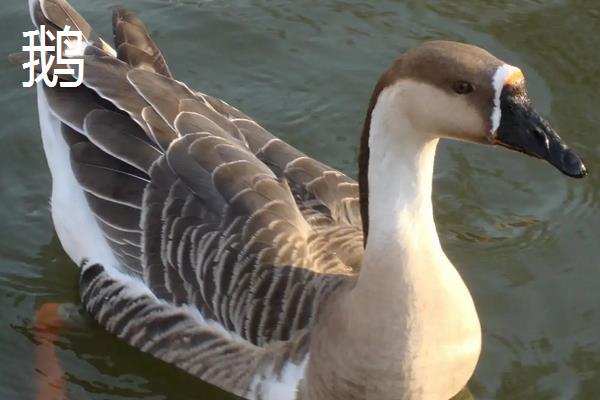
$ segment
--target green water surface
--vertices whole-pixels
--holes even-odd
[[[369,94],[379,74],[400,52],[427,39],[452,39],[481,45],[508,62],[520,66],[527,76],[530,94],[538,108],[585,159],[592,174],[584,180],[569,180],[547,164],[502,149],[443,142],[438,151],[434,188],[437,225],[445,249],[472,291],[484,330],[483,354],[469,387],[476,399],[600,399],[600,172],[600,0],[508,0],[414,1],[306,0],[282,1],[206,0],[72,0],[72,4],[107,38],[111,39],[110,8],[121,3],[140,15],[166,56],[176,77],[197,89],[222,98],[251,115],[276,134],[311,155],[355,176],[357,141]],[[36,341],[33,330],[35,310],[48,301],[78,305],[77,269],[64,253],[54,233],[48,203],[51,182],[41,147],[33,89],[22,89],[23,71],[0,58],[0,400],[34,399],[34,380],[45,371],[35,370]],[[233,399],[229,396],[161,362],[132,349],[98,328],[86,315],[71,312],[57,342],[57,355],[66,374],[68,399]],[[1,0],[0,11],[0,55],[18,50],[23,43],[21,32],[30,29],[26,0]]]

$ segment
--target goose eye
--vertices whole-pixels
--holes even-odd
[[[454,82],[453,88],[455,92],[462,95],[470,93],[474,91],[474,86],[470,83],[466,81],[461,81]]]

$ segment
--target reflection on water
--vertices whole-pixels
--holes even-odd
[[[585,158],[592,173],[585,181],[567,180],[547,165],[504,150],[454,143],[442,143],[436,164],[434,196],[438,226],[444,246],[473,293],[484,329],[483,354],[469,387],[475,399],[596,399],[600,389],[600,306],[598,258],[600,175],[594,173],[600,159],[599,127],[600,81],[597,71],[600,59],[595,39],[600,33],[600,2],[595,0],[501,1],[468,0],[459,2],[417,1],[271,1],[131,0],[123,3],[140,14],[166,55],[176,76],[196,88],[230,101],[302,151],[355,175],[356,144],[370,91],[381,70],[401,51],[425,39],[447,38],[479,44],[526,71],[530,94],[539,108]],[[33,112],[34,94],[20,87],[20,69],[1,60],[0,73],[3,127],[0,131],[1,164],[0,253],[0,337],[0,399],[32,399],[35,395],[32,379],[45,373],[35,370],[34,361],[41,342],[34,329],[36,310],[49,301],[68,305],[65,324],[58,335],[55,352],[66,377],[68,399],[228,399],[232,397],[127,346],[98,328],[85,314],[78,313],[77,271],[53,236],[47,203],[50,184]],[[21,43],[20,33],[29,25],[25,4],[19,0],[5,0],[0,18],[0,42],[5,53],[18,49]],[[109,39],[110,9],[118,0],[77,0],[72,2]]]

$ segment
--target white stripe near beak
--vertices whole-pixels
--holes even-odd
[[[502,64],[495,72],[492,79],[492,84],[494,88],[494,106],[491,117],[492,126],[491,133],[494,136],[500,124],[501,117],[500,98],[502,90],[506,84],[513,84],[524,79],[522,71],[518,68],[508,64]]]

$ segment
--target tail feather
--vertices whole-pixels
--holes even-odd
[[[143,23],[137,16],[122,8],[117,8],[113,13],[113,28],[116,51],[96,33],[88,22],[65,0],[29,0],[30,14],[32,21],[36,26],[45,25],[48,30],[55,34],[69,25],[70,30],[81,32],[86,45],[97,48],[102,53],[118,58],[132,67],[146,69],[168,77],[173,77],[161,52],[149,35]],[[12,57],[15,62],[19,60],[19,54]],[[86,54],[94,53],[94,51],[87,49]]]
[[[87,45],[93,45],[114,56],[116,55],[115,50],[98,36],[87,21],[65,0],[29,0],[31,20],[38,27],[43,24],[54,33],[58,30],[63,30],[68,25],[72,31],[80,31]]]
[[[172,77],[171,73],[165,60],[160,50],[153,40],[149,36],[143,23],[137,16],[122,8],[117,8],[113,14],[113,23],[114,39],[118,58],[135,68],[139,68],[148,69],[167,77]]]

